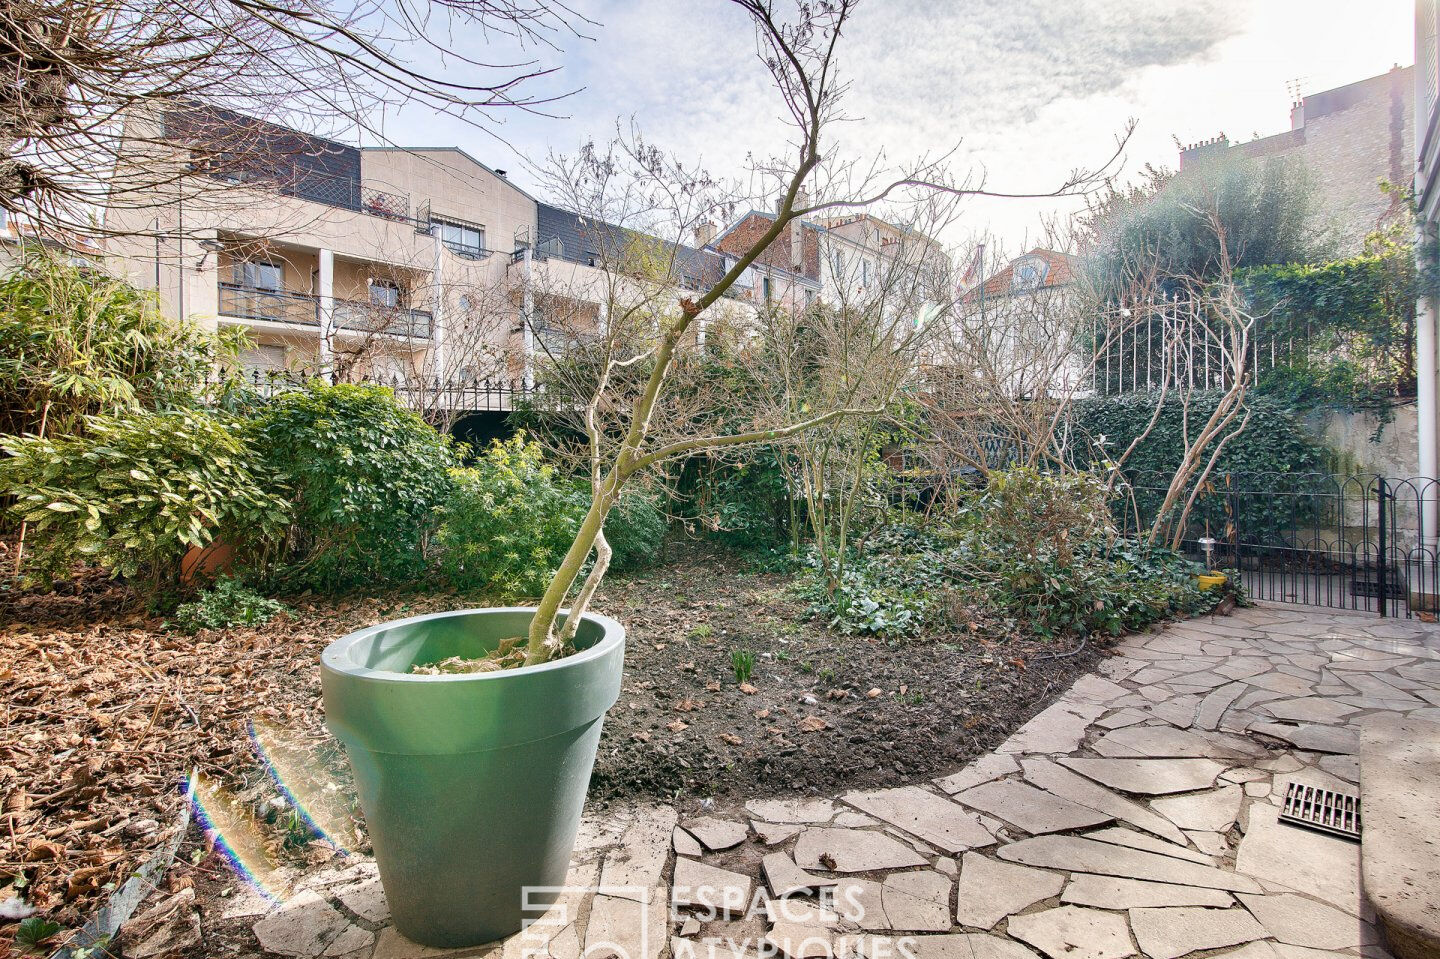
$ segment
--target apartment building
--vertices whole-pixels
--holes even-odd
[[[755,260],[746,284],[746,298],[755,305],[775,305],[798,310],[818,301],[829,303],[857,303],[880,293],[895,270],[906,269],[910,276],[934,279],[940,286],[948,283],[950,260],[936,241],[867,213],[848,216],[792,220],[786,234],[773,240]],[[754,246],[773,225],[776,214],[751,210],[707,244],[727,257],[736,259]],[[801,206],[807,201],[803,196],[798,201]]]
[[[117,205],[107,213],[112,265],[139,287],[156,290],[164,311],[211,328],[242,327],[254,344],[240,359],[249,371],[290,371],[449,385],[493,381],[532,382],[538,356],[569,348],[606,328],[608,305],[647,296],[668,300],[711,289],[773,223],[774,215],[752,211],[722,232],[702,223],[691,245],[599,221],[535,198],[491,167],[456,147],[362,148],[221,111],[176,109],[136,118],[130,162],[146,166],[145,202]],[[771,244],[694,332],[700,344],[717,324],[744,324],[767,304],[802,310],[819,299],[851,303],[912,251],[946,271],[949,264],[937,244],[869,215],[814,221],[796,220],[786,237]]]
[[[1231,142],[1223,133],[1212,139],[1183,147],[1179,159],[1181,171],[1219,156],[1236,155],[1259,159],[1280,157],[1303,165],[1311,173],[1324,217],[1335,230],[1343,251],[1359,253],[1365,236],[1402,210],[1403,198],[1381,192],[1381,179],[1400,186],[1410,183],[1415,152],[1414,114],[1417,79],[1414,68],[1397,66],[1386,73],[1302,97],[1291,105],[1290,130],[1244,142]]]
[[[477,345],[472,327],[486,324],[485,353],[495,358],[514,354],[519,343],[518,309],[499,309],[492,292],[511,286],[512,252],[534,234],[536,201],[504,176],[457,148],[360,148],[245,118],[223,117],[251,130],[244,156],[192,149],[194,117],[175,111],[132,121],[152,126],[138,135],[134,163],[169,164],[176,170],[146,205],[129,203],[109,211],[113,260],[135,285],[157,291],[164,311],[212,327],[242,326],[256,344],[242,359],[247,368],[336,370],[360,363],[362,372],[380,377],[493,375],[495,362],[466,368]],[[171,152],[155,148],[168,139],[177,144]]]

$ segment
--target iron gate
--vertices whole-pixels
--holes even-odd
[[[1376,475],[1214,473],[1198,490],[1185,491],[1168,509],[1164,506],[1171,477],[1163,474],[1135,475],[1122,502],[1121,528],[1133,535],[1147,535],[1162,509],[1165,515],[1155,542],[1171,544],[1180,525],[1180,550],[1203,563],[1208,546],[1213,567],[1238,570],[1247,594],[1256,599],[1371,612],[1386,617],[1440,612],[1436,544],[1423,535],[1423,517],[1434,516],[1440,485],[1434,478],[1391,479]]]

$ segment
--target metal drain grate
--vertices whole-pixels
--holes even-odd
[[[1359,797],[1292,781],[1288,787],[1279,816],[1281,821],[1359,841],[1362,823]]]

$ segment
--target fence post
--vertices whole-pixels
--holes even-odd
[[[1383,618],[1387,617],[1388,584],[1387,493],[1385,477],[1379,476],[1377,480],[1378,504],[1377,519],[1379,527],[1378,538],[1379,563],[1377,573],[1378,605],[1378,615]]]

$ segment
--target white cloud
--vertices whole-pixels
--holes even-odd
[[[988,171],[990,186],[1021,189],[1050,188],[1076,166],[1095,165],[1111,153],[1114,137],[1132,116],[1140,123],[1127,151],[1127,168],[1176,162],[1173,138],[1189,142],[1225,132],[1237,140],[1288,128],[1288,81],[1303,77],[1310,93],[1375,74],[1412,57],[1410,0],[1306,0],[1194,0],[1187,4],[1138,3],[1133,0],[995,0],[944,4],[919,0],[873,0],[861,7],[842,44],[842,65],[852,84],[846,110],[855,120],[838,131],[843,151],[864,155],[882,146],[894,161],[964,143],[960,157]],[[748,154],[763,155],[784,148],[781,108],[757,59],[754,33],[738,10],[725,4],[643,0],[592,0],[579,9],[596,22],[592,40],[567,40],[552,89],[585,88],[551,109],[565,115],[557,119],[511,115],[499,131],[520,156],[505,157],[505,148],[465,125],[406,113],[392,119],[385,132],[398,143],[456,142],[527,183],[523,162],[609,136],[617,119],[634,116],[651,140],[722,173],[740,173]],[[963,226],[971,232],[993,230],[1017,245],[1046,212],[1075,207],[1073,203],[973,200]]]

